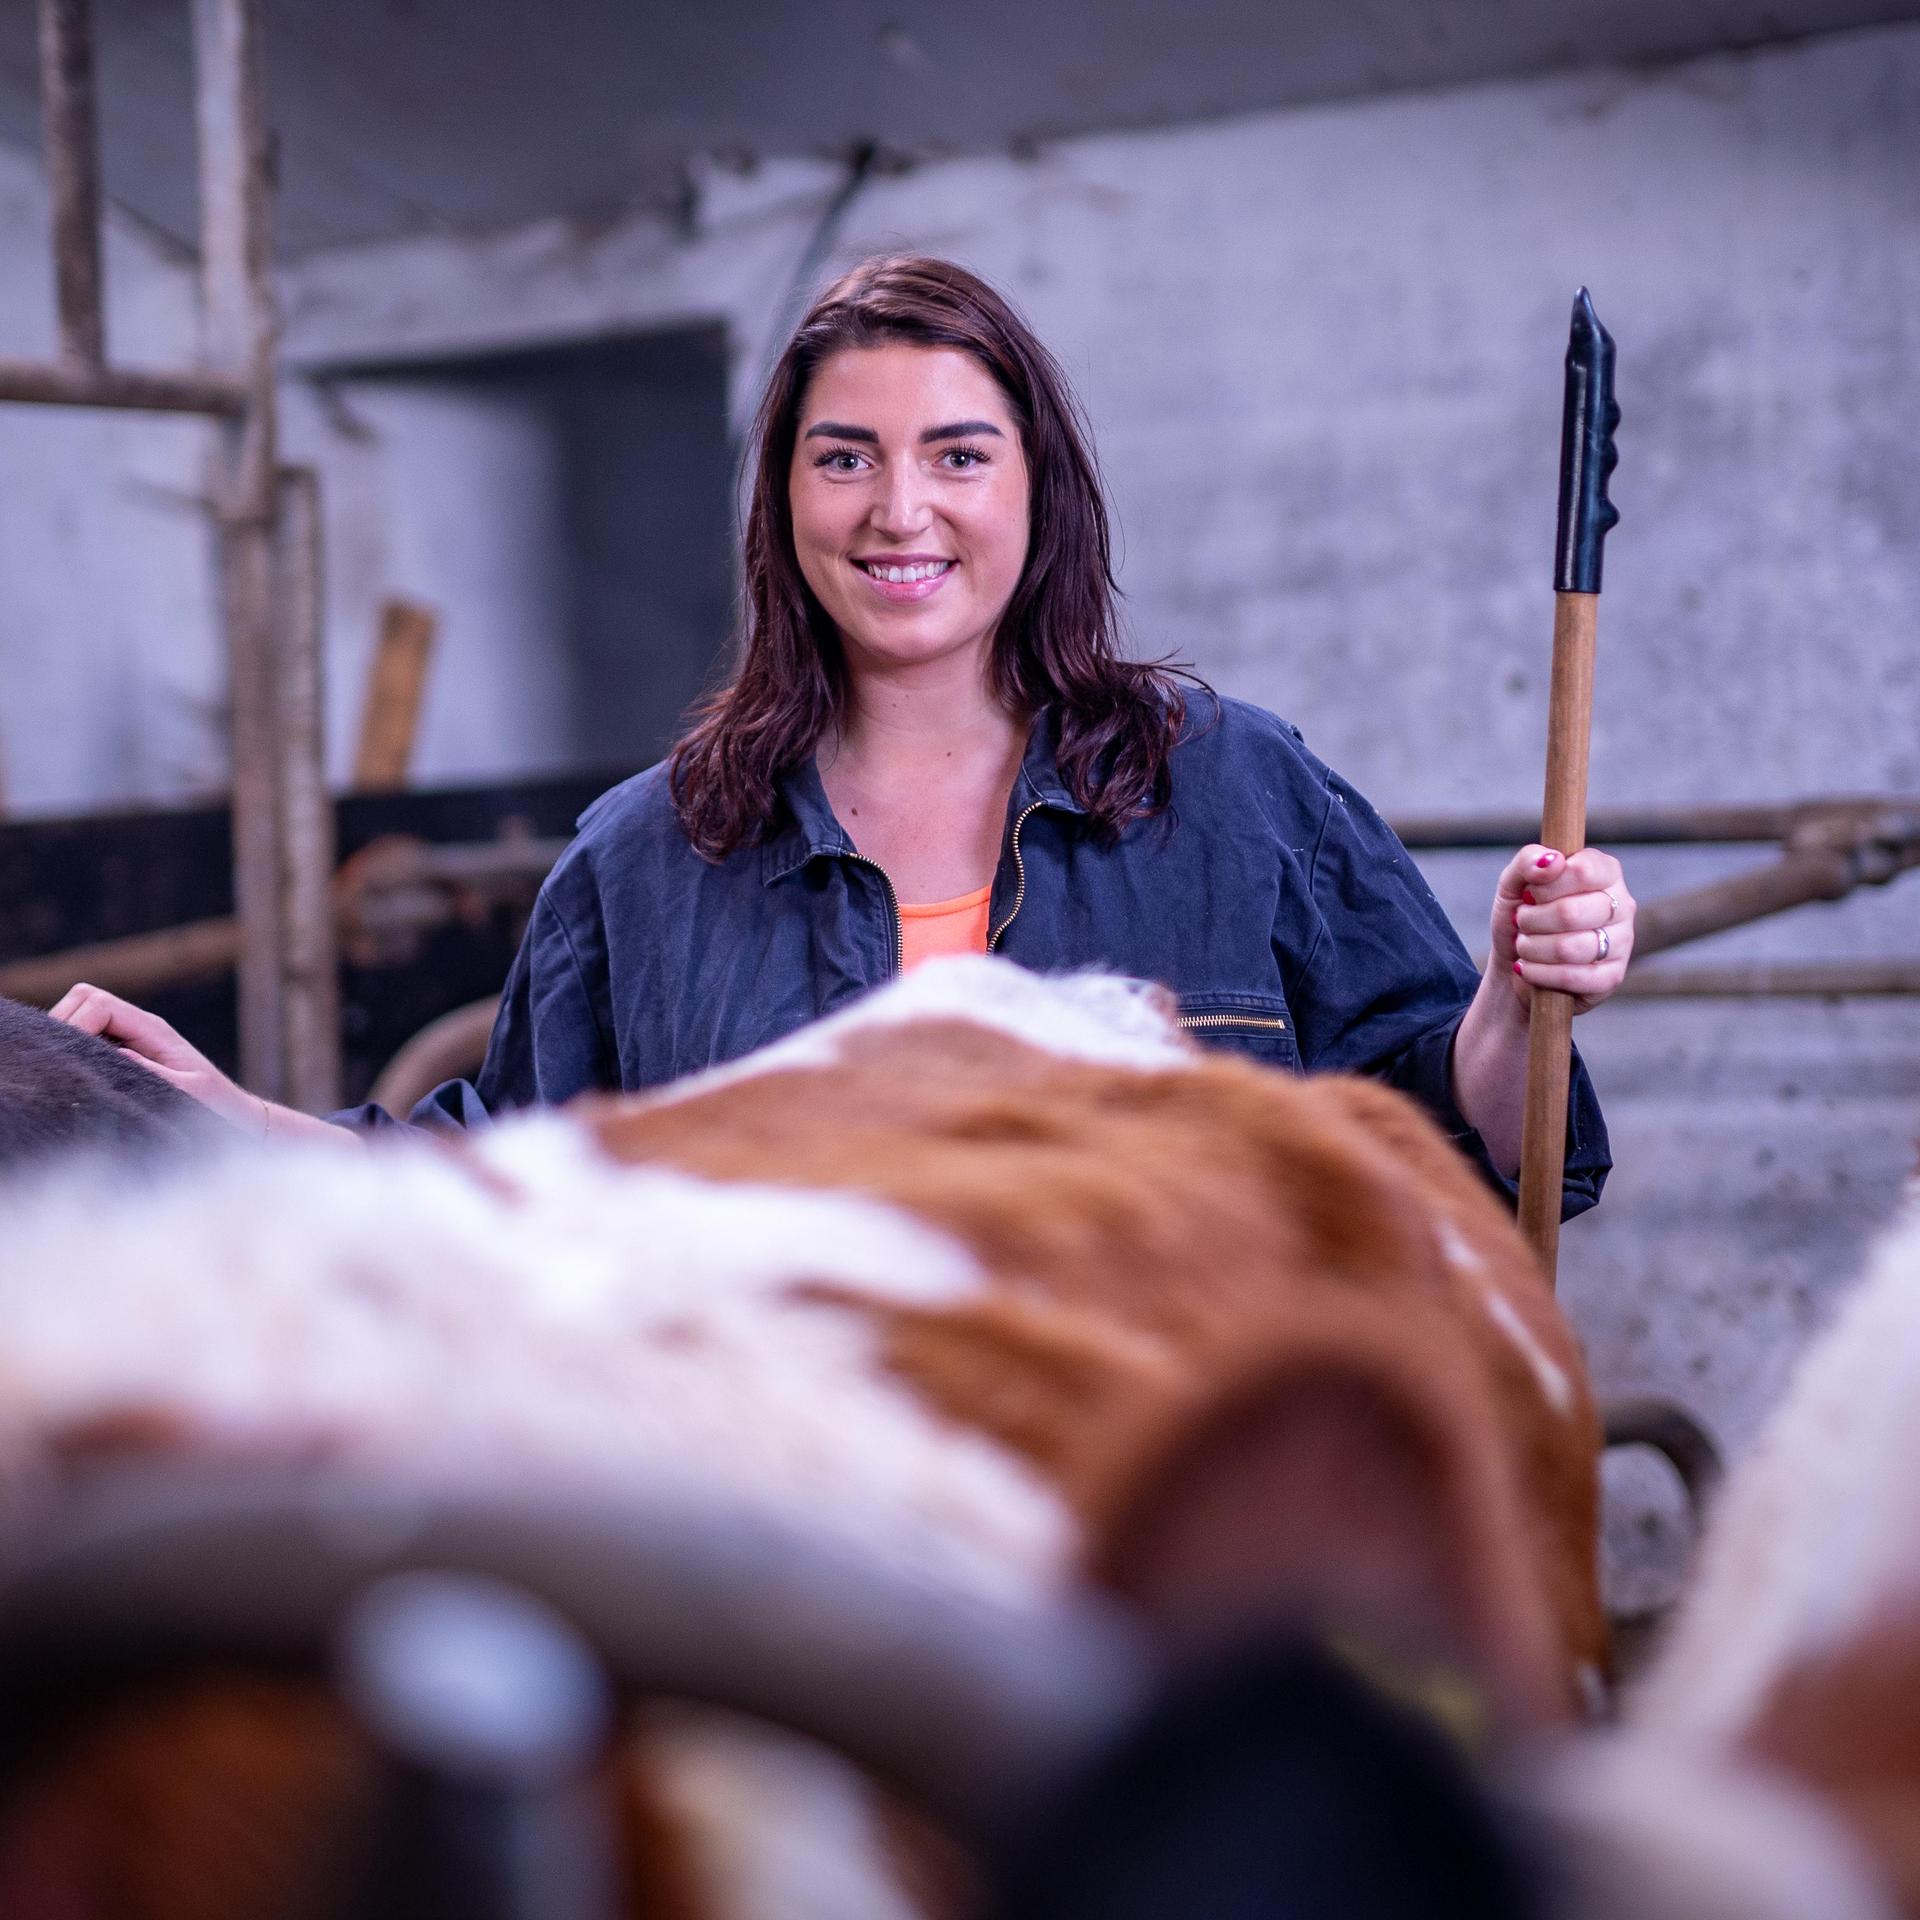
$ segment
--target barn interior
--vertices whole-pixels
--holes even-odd
[[[498,991],[537,881],[592,795],[655,758],[731,657],[740,448],[771,358],[811,290],[875,249],[915,247],[959,258],[1008,291],[1065,363],[1091,419],[1117,518],[1120,579],[1134,642],[1286,717],[1396,824],[1474,952],[1493,873],[1538,819],[1546,721],[1561,366],[1570,293],[1589,286],[1619,346],[1620,450],[1593,719],[1591,815],[1673,944],[1577,1029],[1608,1114],[1617,1165],[1602,1206],[1563,1237],[1560,1286],[1604,1396],[1678,1401],[1737,1457],[1913,1175],[1920,1100],[1920,658],[1920,6],[1873,0],[1570,0],[1526,10],[1491,0],[924,7],[907,0],[632,8],[607,0],[100,0],[91,17],[104,347],[77,340],[35,16],[23,2],[0,18],[0,992],[46,1005],[79,973],[123,983],[253,1083],[316,1109],[363,1096],[404,1040]],[[1671,1590],[1686,1529],[1680,1493],[1650,1460],[1610,1465],[1609,1576],[1624,1607]],[[201,174],[194,53],[242,21],[260,37],[265,146],[226,130],[226,190]],[[262,617],[252,668],[234,665],[235,581],[262,526],[294,554],[295,607]],[[273,474],[250,478],[233,422],[273,415]],[[108,369],[209,375],[199,392],[109,389]],[[257,483],[255,518],[218,510]]]

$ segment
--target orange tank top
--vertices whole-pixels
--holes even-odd
[[[902,905],[899,909],[902,940],[901,967],[904,972],[935,956],[987,952],[990,886],[943,902],[919,905]]]

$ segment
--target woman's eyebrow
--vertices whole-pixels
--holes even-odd
[[[1004,437],[999,428],[989,422],[981,420],[965,420],[927,429],[919,435],[920,444],[927,444],[946,439],[987,435]]]
[[[963,420],[926,429],[919,436],[920,444],[929,444],[948,439],[988,435],[1005,438],[998,426],[983,420]],[[823,420],[806,429],[802,439],[829,438],[878,445],[878,434],[870,428]]]

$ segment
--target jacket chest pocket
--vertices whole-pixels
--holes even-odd
[[[1194,1039],[1209,1048],[1240,1054],[1268,1065],[1298,1070],[1297,1044],[1287,1004],[1276,994],[1212,992],[1179,995],[1178,1025]]]

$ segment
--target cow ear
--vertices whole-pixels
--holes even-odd
[[[1400,1356],[1349,1347],[1296,1353],[1244,1379],[1143,1446],[1117,1482],[1128,1489],[1096,1532],[1093,1577],[1135,1604],[1175,1661],[1205,1659],[1227,1645],[1276,1630],[1312,1629],[1386,1661],[1461,1665],[1488,1693],[1499,1718],[1527,1724],[1551,1716],[1560,1693],[1550,1622],[1506,1466],[1484,1415],[1468,1397],[1449,1395]]]

